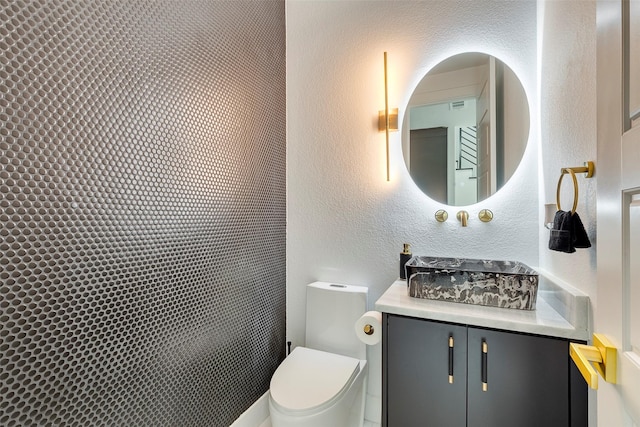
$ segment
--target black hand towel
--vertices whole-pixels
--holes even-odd
[[[566,212],[559,209],[555,214],[553,226],[551,230],[549,244],[549,249],[562,252],[569,253],[575,252],[575,248],[572,241],[573,227],[571,212]]]
[[[592,247],[582,222],[577,212],[572,215],[573,231],[573,246],[576,248],[587,248]]]
[[[555,214],[553,227],[551,231],[549,243],[549,249],[562,252],[569,253],[575,252],[575,248],[587,248],[591,247],[590,242],[581,220],[578,214],[559,210]]]

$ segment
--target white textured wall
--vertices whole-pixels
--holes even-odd
[[[540,205],[556,202],[556,192],[560,169],[564,167],[581,166],[585,161],[592,160],[596,162],[596,176],[587,180],[583,174],[578,174],[579,200],[577,211],[586,229],[592,245],[590,249],[578,249],[572,254],[550,251],[548,247],[549,231],[540,225],[540,266],[561,280],[580,289],[589,295],[595,307],[597,294],[596,249],[596,190],[598,163],[596,157],[597,153],[596,122],[596,1],[573,0],[569,1],[544,1],[539,4],[540,61],[541,77],[540,92],[541,140]],[[573,202],[573,189],[571,176],[564,176],[562,183],[561,203],[564,210],[570,209]],[[589,425],[597,425],[595,393],[589,393]]]
[[[315,279],[369,286],[371,306],[398,276],[398,258],[403,242],[411,243],[414,254],[509,259],[537,265],[539,252],[538,166],[537,67],[537,7],[535,1],[291,1],[287,2],[288,226],[287,257],[288,337],[297,345],[304,344],[305,285]],[[390,99],[392,106],[399,106],[401,116],[416,84],[431,67],[448,56],[465,51],[480,51],[495,55],[507,63],[520,77],[529,97],[532,114],[530,141],[522,166],[501,192],[484,202],[465,208],[472,214],[468,228],[461,228],[455,217],[458,208],[447,208],[450,220],[442,225],[434,220],[435,211],[443,207],[423,195],[412,182],[402,161],[399,132],[391,135],[391,182],[385,182],[384,134],[376,132],[377,110],[383,108],[383,53],[389,51]],[[370,395],[380,396],[379,349],[371,349]],[[476,217],[482,207],[491,209],[496,217],[492,222],[484,225]],[[370,405],[368,413],[378,413]]]
[[[540,266],[562,280],[580,289],[595,300],[596,294],[596,210],[597,152],[596,129],[596,62],[595,1],[573,0],[569,1],[547,1],[541,4],[540,12],[541,54],[541,150],[542,154],[541,181],[541,204],[555,203],[557,186],[561,167],[582,166],[586,160],[596,161],[596,176],[587,180],[583,174],[578,174],[579,200],[577,211],[587,231],[593,247],[586,249],[578,249],[573,255],[547,250],[549,233],[540,223]],[[563,210],[571,209],[573,201],[573,187],[571,177],[567,175],[562,180],[561,202]]]

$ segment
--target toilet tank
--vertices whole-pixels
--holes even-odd
[[[367,302],[368,288],[366,287],[324,282],[315,282],[307,285],[306,320],[306,347],[343,355],[363,360],[366,359],[366,345],[356,337],[354,323],[367,311]]]

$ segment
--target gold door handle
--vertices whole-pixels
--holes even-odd
[[[578,368],[587,383],[591,389],[598,389],[598,372],[608,383],[616,384],[617,358],[617,349],[604,335],[598,334],[593,334],[593,346],[574,343],[570,343],[570,356]]]

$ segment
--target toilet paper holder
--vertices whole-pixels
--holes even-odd
[[[367,345],[375,345],[379,343],[382,337],[383,326],[382,323],[382,313],[374,310],[375,311],[368,311],[355,321],[354,327],[356,335],[360,341]]]

